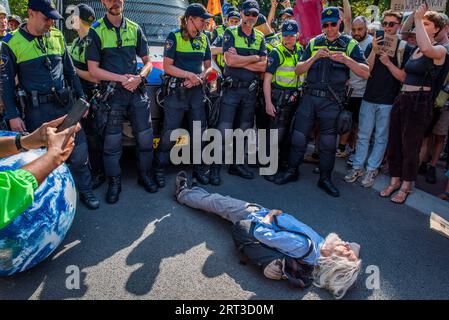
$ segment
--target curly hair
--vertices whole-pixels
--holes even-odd
[[[345,295],[347,291],[356,281],[361,269],[361,260],[351,261],[344,257],[338,256],[334,253],[332,253],[328,256],[321,255],[313,272],[314,284],[315,286],[329,290],[334,295],[335,299],[340,299]],[[342,241],[337,234],[331,233],[326,238],[324,243],[331,253],[333,251],[336,242],[340,242]]]

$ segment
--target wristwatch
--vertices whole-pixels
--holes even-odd
[[[147,81],[145,76],[141,74],[139,74],[140,77],[143,84],[145,84]]]
[[[24,152],[29,150],[25,148],[24,148],[21,143],[21,139],[23,135],[23,134],[19,132],[16,136],[15,139],[15,143],[16,147],[19,152]]]

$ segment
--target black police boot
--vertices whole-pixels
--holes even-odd
[[[209,181],[211,185],[217,186],[221,184],[220,171],[220,167],[216,165],[212,165],[210,171]]]
[[[333,184],[331,180],[331,176],[330,172],[325,171],[327,172],[320,172],[320,178],[318,183],[318,187],[322,189],[328,194],[334,197],[339,197],[340,195],[339,191]]]
[[[288,184],[286,183],[297,181],[299,178],[299,173],[298,169],[290,167],[285,171],[280,173],[276,176],[276,177],[274,181],[275,184],[281,185]]]
[[[164,188],[166,183],[165,176],[165,174],[164,169],[160,168],[158,168],[154,170],[154,177],[155,181],[157,184],[159,188]]]
[[[121,178],[120,176],[116,176],[114,177],[110,177],[109,179],[109,183],[107,192],[106,197],[106,202],[110,204],[112,204],[116,203],[119,199],[119,195],[121,191]]]
[[[138,182],[139,185],[143,186],[146,191],[150,193],[156,193],[158,190],[158,184],[149,177],[146,175],[139,175]]]
[[[93,193],[92,191],[88,191],[86,192],[80,193],[80,200],[87,208],[91,210],[95,210],[99,208],[100,204],[99,200],[97,198]]]
[[[92,189],[94,190],[101,186],[106,180],[104,173],[94,173],[96,174],[92,174],[92,179],[91,177],[92,185]]]
[[[202,167],[200,168],[195,168],[193,171],[193,178],[197,180],[196,181],[203,185],[205,185],[209,184],[209,170],[204,170],[204,168]]]
[[[241,164],[242,165],[230,165],[229,168],[229,174],[239,176],[245,179],[252,179],[254,178],[254,174],[250,171],[247,169],[245,165]]]

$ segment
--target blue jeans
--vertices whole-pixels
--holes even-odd
[[[378,104],[368,102],[363,100],[361,105],[359,119],[359,127],[358,138],[356,148],[356,152],[353,163],[353,169],[363,169],[367,158],[367,170],[374,170],[379,168],[384,157],[388,141],[389,128],[392,105]],[[375,135],[374,144],[371,153],[368,158],[370,143],[370,140],[375,128]]]

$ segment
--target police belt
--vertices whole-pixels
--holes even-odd
[[[254,81],[243,81],[233,80],[231,86],[230,84],[229,88],[249,88],[253,82]]]
[[[58,102],[58,100],[56,96],[56,93],[51,93],[53,94],[38,94],[37,96],[37,100],[39,104],[44,104]],[[30,104],[32,104],[33,100],[32,94],[27,93],[27,102]]]
[[[304,90],[304,94],[310,95],[312,96],[325,98],[329,98],[333,99],[334,98],[332,94],[327,90],[312,89],[306,87]],[[344,89],[342,90],[335,90],[338,95],[344,95]]]

